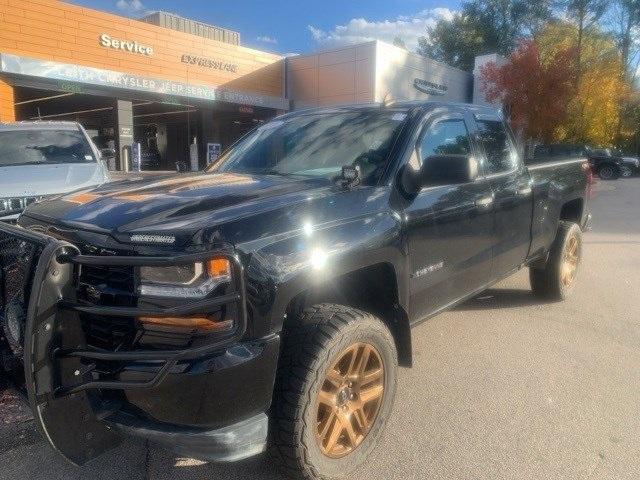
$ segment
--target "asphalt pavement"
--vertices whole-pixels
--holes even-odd
[[[401,369],[396,404],[383,441],[366,466],[352,477],[357,480],[392,479],[492,480],[561,479],[640,479],[640,223],[640,178],[599,183],[593,205],[593,230],[585,235],[584,259],[574,297],[563,303],[541,303],[530,294],[527,274],[524,270],[474,299],[417,327],[414,331],[415,364],[412,369]],[[78,469],[65,463],[44,442],[34,430],[28,414],[10,389],[0,394],[0,479],[189,479],[264,480],[281,478],[263,456],[233,465],[213,465],[176,456],[146,445],[128,442],[89,465]]]

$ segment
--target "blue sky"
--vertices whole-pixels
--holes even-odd
[[[70,0],[74,3],[135,18],[156,10],[163,10],[215,25],[232,29],[240,32],[243,45],[283,54],[308,52],[316,49],[375,38],[390,41],[398,34],[410,48],[414,47],[418,37],[434,19],[448,15],[459,6],[459,0],[325,0],[317,1],[297,0]]]

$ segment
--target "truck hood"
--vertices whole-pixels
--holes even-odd
[[[58,224],[110,234],[119,239],[134,233],[192,234],[201,228],[248,217],[263,212],[295,204],[323,191],[331,191],[332,183],[326,180],[306,179],[299,177],[226,173],[201,173],[188,175],[170,175],[145,179],[127,180],[105,184],[97,188],[84,190],[32,205],[24,212],[26,216]]]
[[[22,197],[55,195],[98,185],[106,180],[104,172],[99,163],[87,163],[84,164],[23,165],[9,166],[0,166],[0,197]]]

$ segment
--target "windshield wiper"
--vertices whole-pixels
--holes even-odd
[[[277,170],[273,169],[269,170],[263,170],[252,172],[246,172],[249,173],[261,175],[266,175],[281,176],[285,177],[296,176],[303,176],[303,175],[295,173],[289,173],[281,172]]]

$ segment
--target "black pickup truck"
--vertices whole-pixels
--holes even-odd
[[[275,462],[292,477],[333,478],[345,475],[364,461],[380,437],[394,403],[398,366],[412,365],[411,327],[447,308],[473,296],[523,267],[529,267],[533,293],[552,300],[564,299],[573,288],[582,253],[582,229],[588,220],[586,160],[574,158],[525,167],[501,114],[485,107],[444,103],[397,103],[329,108],[290,113],[270,121],[244,136],[205,173],[118,182],[33,204],[21,216],[17,226],[0,225],[3,346],[6,363],[21,363],[29,400],[43,435],[59,453],[79,465],[113,447],[126,435],[148,440],[182,455],[214,461],[236,461],[269,449]]]

